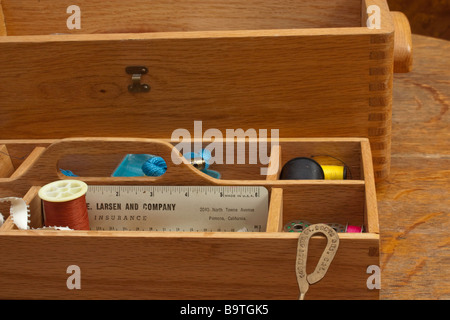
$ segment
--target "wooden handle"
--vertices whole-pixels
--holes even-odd
[[[392,11],[391,14],[393,18],[395,31],[394,44],[394,73],[407,73],[411,71],[412,67],[413,60],[412,49],[412,41],[411,30],[409,22],[407,17],[401,12]]]
[[[152,139],[120,138],[72,138],[60,140],[50,145],[35,162],[19,179],[42,184],[42,182],[49,182],[67,177],[61,174],[58,169],[58,161],[64,157],[75,155],[105,155],[105,156],[117,154],[153,154],[162,157],[165,161],[167,165],[167,171],[160,177],[79,177],[86,182],[98,183],[111,182],[116,179],[119,182],[130,183],[135,182],[139,179],[145,179],[149,181],[159,182],[163,179],[165,184],[177,183],[186,184],[198,183],[203,184],[214,184],[214,179],[196,169],[169,143],[165,141]]]

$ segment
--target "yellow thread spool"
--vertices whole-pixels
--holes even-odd
[[[341,180],[346,179],[347,175],[347,172],[346,167],[341,166],[327,165],[322,165],[323,173],[324,171],[324,176],[325,180]]]

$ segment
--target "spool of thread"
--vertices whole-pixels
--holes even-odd
[[[74,230],[90,230],[89,224],[89,220],[85,195],[88,189],[87,184],[81,181],[75,180],[60,180],[48,184],[42,187],[38,193],[43,202],[44,214],[44,223],[46,227],[67,227]]]
[[[329,165],[323,165],[320,167],[322,167],[324,174],[325,180],[343,180],[347,178],[347,168],[343,166]]]
[[[303,157],[299,157],[291,160],[286,163],[283,168],[280,175],[281,180],[327,180],[343,180],[347,178],[347,169],[345,166],[329,165],[321,165],[316,161],[312,159]]]
[[[336,232],[341,233],[345,233],[346,231],[346,225],[344,225],[336,223],[325,223],[329,226],[335,230]]]
[[[303,157],[300,157],[289,160],[284,166],[280,174],[280,180],[320,180],[325,178],[324,172],[322,168],[319,163],[312,159]]]
[[[288,222],[284,227],[284,231],[287,232],[301,233],[305,229],[312,224],[309,223],[309,222],[301,220],[295,220]]]
[[[336,232],[341,233],[362,233],[363,231],[363,227],[357,226],[338,224],[340,223],[324,223],[334,229]]]
[[[358,226],[347,225],[346,229],[346,233],[362,233],[363,229],[362,227]]]
[[[192,152],[184,154],[183,156],[190,161],[193,166],[202,172],[214,178],[219,179],[221,178],[221,174],[218,172],[214,170],[210,170],[209,168],[210,164],[210,161],[212,157],[211,152],[207,149],[203,149],[198,153]]]

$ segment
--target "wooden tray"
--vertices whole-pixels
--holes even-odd
[[[306,299],[378,299],[379,291],[367,288],[368,266],[379,266],[379,234],[377,204],[369,139],[357,138],[280,139],[279,145],[269,148],[271,165],[280,164],[274,174],[261,178],[259,165],[214,165],[212,169],[220,171],[223,178],[219,180],[209,177],[185,162],[177,166],[167,160],[168,171],[161,177],[141,177],[121,178],[109,177],[125,153],[151,153],[169,160],[175,145],[167,140],[112,138],[72,138],[59,140],[0,140],[0,174],[0,196],[5,197],[23,197],[30,206],[32,228],[38,228],[43,226],[41,202],[37,192],[44,184],[67,177],[62,175],[57,168],[63,167],[80,175],[79,179],[90,185],[199,185],[265,186],[270,194],[270,200],[266,232],[183,232],[19,230],[8,216],[0,231],[0,244],[2,248],[2,269],[6,275],[0,283],[0,299],[298,299],[299,291],[296,280],[295,265],[298,235],[281,231],[290,220],[302,219],[315,223],[331,222],[364,226],[364,233],[339,233],[340,247],[324,279],[309,288]],[[280,169],[291,158],[324,154],[335,157],[345,162],[351,171],[351,180],[278,180]],[[322,252],[325,242],[324,237],[312,237],[308,259],[308,273],[312,272]],[[65,284],[69,275],[65,272],[70,265],[78,265],[81,270],[81,290],[69,290]],[[0,207],[0,212],[7,213],[7,208]]]
[[[5,84],[0,91],[0,137],[4,139],[55,139],[71,137],[123,137],[168,138],[177,127],[192,131],[195,120],[202,120],[204,128],[216,128],[225,133],[225,129],[248,128],[279,129],[282,138],[309,137],[367,137],[371,143],[376,180],[384,178],[389,174],[390,158],[393,72],[409,72],[412,62],[410,29],[406,17],[399,12],[390,12],[386,0],[335,0],[280,1],[258,0],[244,1],[160,0],[118,1],[76,1],[81,15],[80,29],[70,29],[73,0],[2,0],[0,10],[0,80]],[[366,28],[373,4],[380,9],[380,29]],[[148,73],[134,77],[126,72],[129,66],[144,66]],[[134,83],[136,88],[146,84],[149,92],[130,92],[128,88]]]

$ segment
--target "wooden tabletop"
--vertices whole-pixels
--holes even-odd
[[[413,71],[407,74],[395,74],[394,81],[392,129],[392,153],[391,172],[388,179],[378,184],[377,188],[381,243],[381,299],[450,299],[450,125],[450,42],[433,38],[413,35],[414,60]]]

